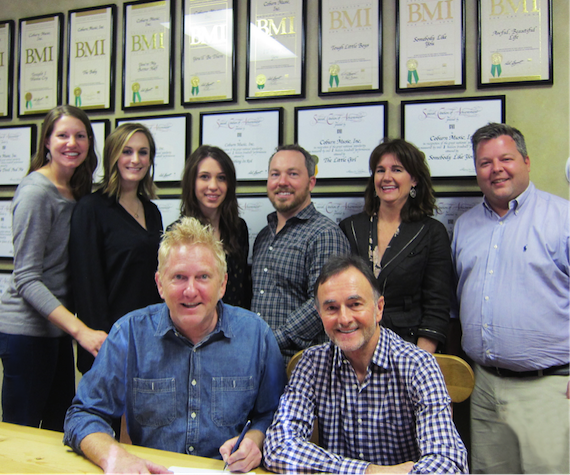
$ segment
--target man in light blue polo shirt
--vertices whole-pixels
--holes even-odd
[[[463,335],[462,347],[475,364],[476,384],[471,401],[472,468],[474,473],[569,473],[569,405],[570,299],[570,210],[568,201],[535,188],[529,179],[530,163],[523,135],[516,129],[504,124],[489,124],[476,131],[472,138],[477,180],[485,198],[483,203],[462,215],[456,223],[452,245],[452,252],[458,280],[457,291]]]

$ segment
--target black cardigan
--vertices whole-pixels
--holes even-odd
[[[449,237],[443,224],[432,218],[427,217],[417,222],[402,222],[397,236],[393,237],[382,258],[382,269],[378,277],[378,285],[385,298],[385,304],[382,320],[383,326],[392,329],[405,340],[416,343],[419,336],[425,337],[441,342],[445,342],[450,313],[451,283],[452,267]],[[352,253],[359,255],[369,262],[372,270],[374,265],[369,256],[369,247],[370,217],[363,212],[345,219],[339,225],[349,240]],[[372,226],[377,226],[377,217],[374,216]]]

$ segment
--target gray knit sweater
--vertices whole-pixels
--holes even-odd
[[[0,332],[31,336],[54,337],[60,336],[64,333],[45,318],[57,307],[67,304],[70,284],[68,266],[68,244],[71,214],[76,201],[64,198],[50,180],[40,173],[33,172],[22,179],[12,201],[14,257],[14,268],[9,287],[2,296],[0,306]]]

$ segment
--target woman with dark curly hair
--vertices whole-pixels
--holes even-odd
[[[214,146],[202,145],[195,150],[187,160],[182,180],[182,201],[181,212],[182,216],[196,217],[203,225],[210,225],[216,237],[222,241],[226,253],[228,280],[223,301],[228,304],[249,309],[251,302],[251,280],[247,260],[249,249],[249,237],[247,225],[244,220],[240,218],[236,193],[236,174],[233,162],[224,150]]]
[[[436,209],[434,192],[425,155],[413,145],[401,139],[386,140],[373,150],[369,163],[371,173],[365,193],[365,211],[341,221],[340,225],[349,240],[353,254],[358,254],[369,262],[385,300],[382,324],[407,340],[432,353],[445,341],[449,319],[452,269],[449,238],[444,225],[431,217]]]

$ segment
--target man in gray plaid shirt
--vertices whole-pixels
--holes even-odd
[[[268,224],[257,236],[253,250],[253,296],[251,309],[264,319],[272,329],[286,362],[298,351],[327,340],[313,301],[313,287],[322,267],[331,255],[350,255],[349,243],[337,224],[317,211],[311,201],[311,192],[316,182],[314,158],[299,145],[279,146],[270,159],[267,186],[268,197],[277,211],[267,216]]]

